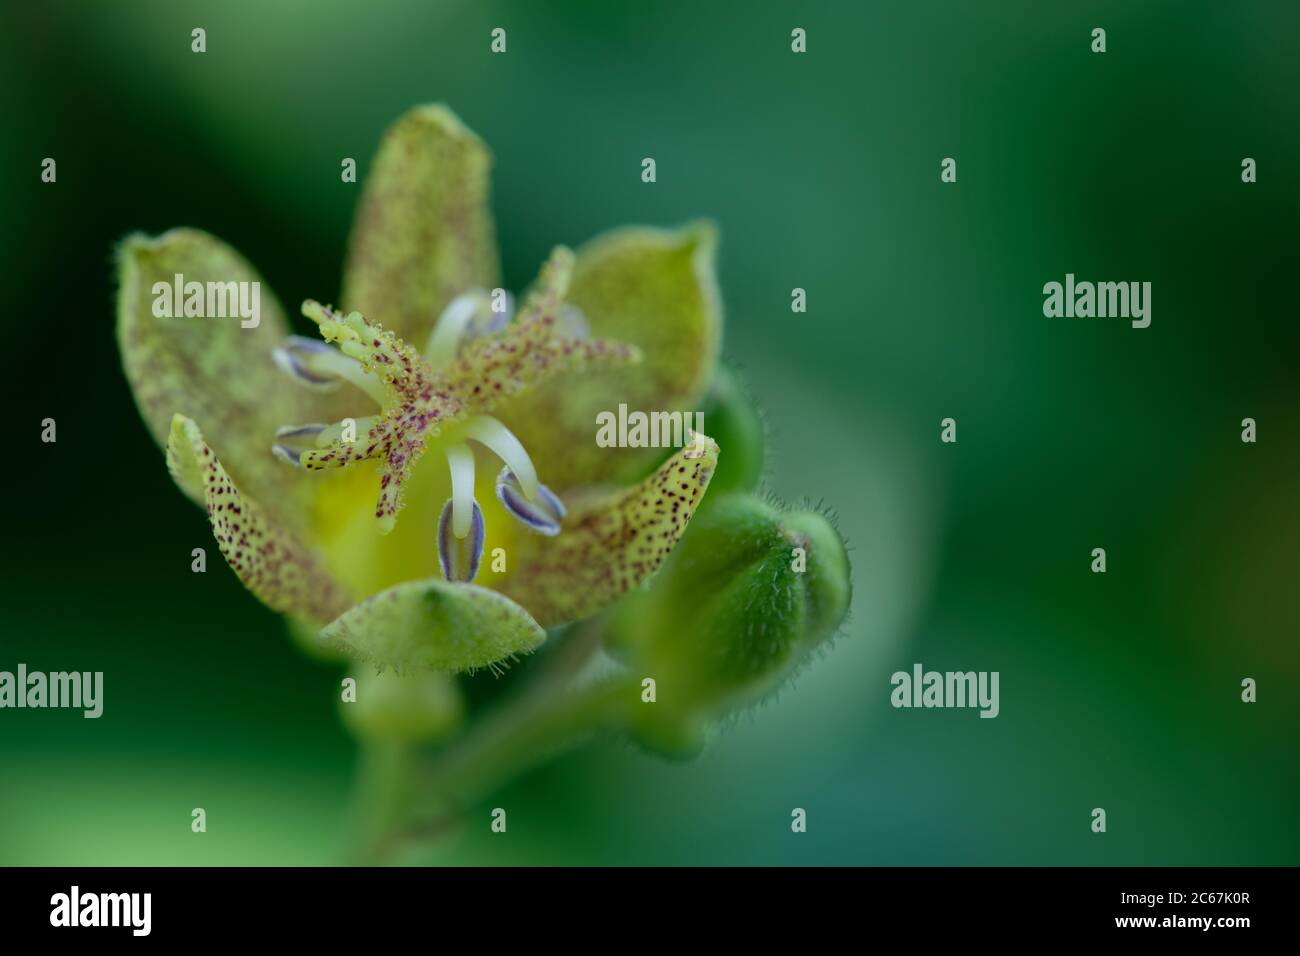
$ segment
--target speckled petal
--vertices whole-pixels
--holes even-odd
[[[156,317],[154,284],[160,282],[171,288],[178,273],[188,282],[261,282],[259,275],[236,251],[208,234],[192,229],[176,229],[152,239],[138,234],[127,238],[118,249],[117,336],[124,368],[141,415],[159,444],[166,445],[176,412],[203,422],[210,440],[220,449],[227,468],[243,489],[281,523],[298,530],[306,526],[308,482],[274,458],[269,450],[276,430],[281,424],[315,420],[313,393],[290,385],[275,365],[272,354],[289,333],[285,316],[267,285],[259,285],[260,321],[256,327],[242,328],[240,317]],[[201,501],[201,488],[186,488],[191,497]]]
[[[406,340],[423,344],[436,318],[455,296],[474,287],[490,289],[499,285],[499,269],[488,199],[491,156],[483,142],[443,105],[425,105],[405,113],[388,129],[367,173],[353,228],[345,271],[342,299],[345,310],[358,310]]]
[[[639,411],[694,412],[709,384],[720,349],[722,317],[715,272],[716,234],[711,224],[697,223],[675,231],[633,226],[600,235],[579,249],[566,297],[588,323],[592,337],[636,345],[643,358],[635,367],[591,368],[534,390],[525,402],[514,402],[496,413],[524,443],[553,487],[559,488],[644,473],[656,455],[653,450],[599,448],[595,442],[597,413],[616,410],[621,402]]]
[[[545,632],[525,610],[500,593],[471,584],[454,584],[437,578],[396,584],[344,613],[322,631],[322,640],[343,650],[350,657],[382,667],[458,672],[505,666],[517,655],[533,651],[545,638]]]
[[[531,612],[547,628],[595,614],[652,574],[676,545],[704,495],[718,460],[718,445],[702,435],[698,442],[680,450],[642,483],[617,494],[584,504],[573,501],[558,537],[525,536],[516,541],[512,555],[516,568],[499,588]]]
[[[320,559],[285,528],[266,515],[256,502],[242,495],[192,419],[178,414],[173,419],[167,444],[167,463],[177,483],[186,488],[199,488],[220,551],[243,584],[264,603],[276,611],[322,623],[332,620],[353,604],[352,598],[324,569]]]

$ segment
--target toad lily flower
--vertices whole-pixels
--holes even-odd
[[[673,550],[702,501],[718,463],[718,445],[702,435],[670,455],[596,446],[596,413],[611,408],[684,409],[702,399],[713,379],[722,325],[713,271],[714,232],[705,224],[672,231],[632,227],[602,235],[575,252],[557,248],[516,310],[499,283],[492,224],[487,208],[489,156],[481,142],[442,106],[408,112],[388,131],[370,170],[352,234],[339,310],[310,300],[301,309],[321,338],[295,336],[274,297],[261,295],[260,321],[246,328],[237,317],[178,315],[157,307],[160,287],[221,289],[262,286],[250,263],[215,238],[192,228],[125,240],[119,254],[118,338],[126,373],[140,409],[182,491],[206,508],[219,549],[241,582],[264,603],[320,635],[317,642],[388,670],[454,672],[495,666],[540,644],[548,627],[594,615],[649,578]]]

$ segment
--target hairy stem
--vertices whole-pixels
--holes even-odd
[[[575,678],[600,649],[600,627],[589,624],[570,635],[549,665],[523,691],[483,719],[424,766],[412,765],[408,754],[401,770],[381,762],[375,766],[399,789],[388,796],[372,842],[372,862],[378,862],[405,847],[427,842],[443,834],[468,805],[523,771],[537,765],[600,732],[619,728],[629,700],[635,700],[639,684],[627,675],[615,675],[574,687]],[[395,760],[391,754],[378,760]]]

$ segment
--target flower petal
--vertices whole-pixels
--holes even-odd
[[[499,589],[527,608],[546,628],[588,616],[601,610],[652,574],[676,545],[704,495],[718,461],[718,445],[703,435],[695,443],[681,449],[640,485],[586,504],[572,502],[558,537],[525,536],[516,541],[512,555],[515,567]]]
[[[513,656],[533,651],[545,638],[545,632],[525,610],[500,593],[478,586],[432,578],[400,583],[381,592],[342,614],[322,631],[322,640],[336,645],[351,657],[379,666],[457,672],[496,667]]]
[[[201,421],[241,488],[272,511],[276,519],[296,529],[305,526],[307,483],[274,459],[269,449],[278,425],[313,420],[311,392],[287,386],[272,357],[289,330],[284,315],[270,290],[258,284],[259,322],[255,327],[242,328],[240,317],[155,316],[156,282],[165,285],[169,304],[176,275],[185,283],[261,282],[259,275],[237,252],[212,236],[194,229],[176,229],[152,239],[137,234],[127,238],[118,249],[117,336],[124,368],[142,417],[160,445],[166,445],[176,412]],[[196,501],[202,499],[200,487],[185,488]]]
[[[366,178],[350,241],[342,297],[345,311],[358,310],[406,340],[422,344],[437,317],[455,296],[474,287],[490,289],[498,284],[499,267],[488,203],[491,156],[485,145],[444,105],[426,105],[407,112],[388,129]]]
[[[579,249],[566,299],[579,310],[595,337],[629,344],[639,349],[643,360],[634,367],[593,368],[536,389],[525,403],[513,403],[498,416],[520,437],[553,487],[564,489],[578,484],[625,476],[647,467],[651,451],[600,448],[595,444],[596,415],[626,403],[631,410],[693,412],[711,378],[720,347],[722,318],[715,272],[716,233],[711,225],[697,222],[677,231],[632,226],[598,236]]]
[[[351,605],[353,599],[339,583],[325,571],[319,558],[281,525],[265,514],[256,502],[242,495],[192,419],[176,414],[173,419],[167,444],[167,464],[178,484],[187,488],[200,488],[220,551],[243,584],[266,605],[279,612],[326,623]]]

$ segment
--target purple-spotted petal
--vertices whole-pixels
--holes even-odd
[[[510,550],[510,573],[502,580],[494,580],[494,587],[528,609],[541,625],[549,627],[595,615],[654,574],[681,537],[704,496],[717,465],[718,445],[705,438],[700,444],[705,452],[701,458],[687,459],[687,449],[680,449],[639,485],[599,498],[581,496],[565,522],[564,533],[550,540],[521,535]]]
[[[472,582],[476,576],[485,545],[485,526],[482,512],[476,500],[474,503],[469,533],[462,539],[455,537],[452,528],[452,501],[448,500],[443,509],[439,520],[437,537],[440,564],[444,577],[449,581]]]
[[[720,345],[722,318],[714,264],[715,236],[709,225],[697,224],[673,231],[635,227],[604,234],[580,248],[561,311],[575,306],[583,320],[568,312],[556,317],[556,330],[570,342],[586,324],[590,337],[578,337],[578,342],[617,341],[637,346],[643,359],[640,364],[585,370],[581,376],[540,385],[525,400],[493,411],[529,450],[536,467],[557,488],[569,489],[604,482],[620,482],[629,473],[645,474],[660,453],[653,449],[603,448],[592,441],[592,421],[603,411],[625,402],[630,410],[695,410],[711,380]]]
[[[323,557],[238,488],[207,442],[196,423],[180,414],[174,416],[167,446],[167,464],[180,486],[199,489],[219,551],[247,589],[275,611],[323,624],[339,616],[354,603],[354,596],[328,572]]]
[[[356,214],[344,277],[344,312],[357,309],[408,342],[425,342],[432,323],[455,297],[472,288],[490,289],[499,285],[499,266],[489,204],[491,154],[483,142],[443,105],[427,105],[410,110],[388,129],[370,166]]]
[[[268,455],[268,438],[283,423],[311,421],[319,417],[318,397],[305,389],[286,388],[270,354],[290,333],[289,323],[268,285],[242,256],[213,236],[193,229],[175,229],[155,238],[132,234],[118,249],[117,339],[124,368],[139,410],[152,435],[164,448],[170,439],[173,417],[177,410],[202,423],[207,438],[239,481],[243,492],[259,502],[267,515],[304,536],[312,528],[312,485]],[[157,315],[159,283],[172,290],[180,274],[187,289],[195,284],[229,290],[229,283],[260,288],[260,325],[245,328],[241,318],[202,318],[180,314]],[[183,488],[191,498],[202,503],[202,487]]]
[[[527,499],[517,479],[509,469],[505,467],[497,478],[496,491],[498,498],[509,513],[530,529],[545,536],[558,535],[567,510],[559,498],[544,485],[538,484],[536,497],[531,501]]]

